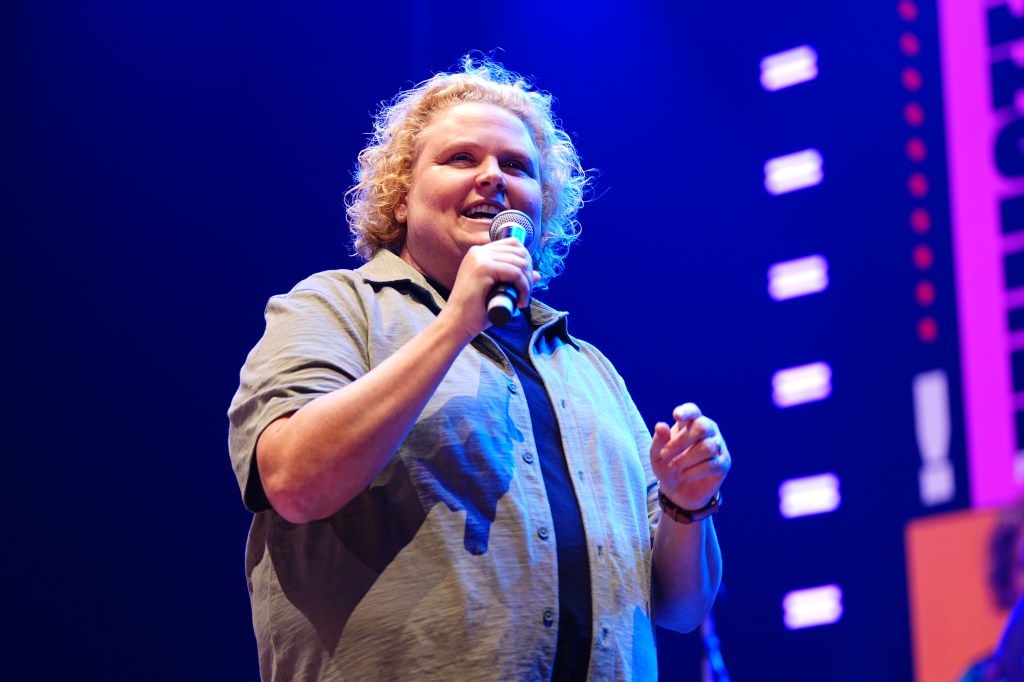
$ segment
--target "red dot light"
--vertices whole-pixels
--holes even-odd
[[[921,234],[927,233],[931,226],[931,218],[929,212],[925,209],[920,207],[913,210],[910,217],[910,223],[911,227],[916,233]]]
[[[914,265],[920,270],[927,270],[933,265],[934,259],[932,251],[928,245],[920,244],[913,249],[912,258]]]
[[[926,158],[927,150],[925,143],[920,137],[912,137],[906,144],[906,154],[909,159],[914,162],[921,162]]]
[[[922,198],[928,194],[929,188],[929,184],[926,176],[922,172],[918,171],[911,174],[908,183],[908,190],[913,197]]]
[[[916,285],[914,293],[915,299],[919,305],[926,307],[930,306],[935,302],[936,294],[934,285],[929,280],[922,280]]]
[[[920,41],[914,33],[908,32],[904,32],[900,38],[899,43],[901,51],[907,56],[912,57],[920,53]]]
[[[920,71],[916,68],[912,66],[906,66],[901,73],[901,81],[904,88],[909,91],[916,92],[921,89],[923,82],[923,77]]]
[[[927,316],[918,321],[917,332],[920,340],[926,343],[932,343],[938,338],[938,328],[937,323],[934,318]]]
[[[918,13],[918,8],[916,4],[909,0],[900,0],[897,4],[897,13],[902,20],[909,22],[916,20]]]
[[[904,108],[903,112],[904,118],[907,124],[913,127],[918,127],[922,125],[925,117],[923,108],[916,102],[909,102]]]

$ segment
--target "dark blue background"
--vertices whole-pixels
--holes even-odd
[[[572,312],[570,330],[602,348],[618,367],[649,424],[668,418],[674,405],[692,399],[720,423],[736,459],[717,522],[726,563],[726,591],[715,610],[725,658],[735,680],[907,680],[911,674],[902,535],[905,520],[920,514],[909,380],[915,372],[941,366],[951,373],[958,492],[950,507],[966,505],[934,8],[926,3],[912,26],[898,18],[894,3],[779,2],[754,4],[678,2],[365,3],[93,2],[6,3],[3,10],[3,281],[9,307],[4,486],[9,679],[255,679],[258,673],[242,566],[247,520],[227,457],[225,412],[246,354],[262,332],[264,301],[315,270],[353,266],[341,199],[378,102],[477,49],[488,51],[560,98],[558,112],[599,178],[566,272],[542,298]],[[940,340],[927,346],[917,340],[909,213],[908,176],[900,69],[909,62],[923,70],[930,196]],[[825,471],[841,475],[844,505],[837,513],[788,522],[777,515],[779,481]],[[767,298],[765,273],[771,262],[822,252],[830,260],[831,287],[825,294],[779,304]],[[845,617],[837,625],[792,632],[782,627],[781,597],[789,589],[836,582],[844,589]],[[819,359],[832,364],[834,395],[827,401],[779,412],[769,398],[772,371]],[[820,187],[772,198],[761,187],[765,159],[808,147],[822,150],[826,179]],[[816,46],[822,77],[789,90],[767,94],[758,83],[760,57],[804,43]],[[662,678],[695,679],[699,640],[661,632]],[[909,26],[924,47],[913,60],[899,53],[897,39]]]

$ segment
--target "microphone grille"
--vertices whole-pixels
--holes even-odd
[[[518,227],[524,230],[526,234],[524,245],[527,249],[532,249],[536,234],[534,226],[530,217],[522,211],[511,209],[499,212],[492,220],[489,231],[490,240],[495,241],[508,237],[510,228]]]

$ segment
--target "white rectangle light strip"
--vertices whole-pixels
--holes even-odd
[[[794,518],[831,512],[839,508],[841,499],[839,478],[832,472],[818,475],[786,480],[781,483],[778,490],[780,514],[785,518]]]
[[[759,80],[766,91],[775,91],[815,79],[818,75],[818,56],[814,48],[808,45],[802,45],[795,48],[764,57],[760,63],[761,74]]]
[[[786,594],[783,599],[784,624],[788,629],[792,630],[831,624],[839,621],[843,615],[842,592],[838,585],[834,584],[792,591]]]
[[[820,151],[812,148],[770,159],[764,164],[764,187],[771,195],[779,195],[818,185],[823,181],[823,161]]]
[[[772,396],[774,404],[780,408],[786,408],[801,404],[822,400],[830,396],[832,391],[831,380],[832,373],[829,365],[824,362],[817,362],[790,368],[777,371],[772,378]]]
[[[951,436],[951,415],[947,374],[941,368],[917,374],[913,379],[912,388],[916,439],[922,462],[919,472],[919,496],[924,506],[934,506],[951,501],[955,494],[955,476],[950,458]]]
[[[772,299],[779,301],[821,292],[827,289],[829,283],[828,272],[828,262],[824,256],[818,254],[797,259],[776,263],[768,268],[768,292]]]

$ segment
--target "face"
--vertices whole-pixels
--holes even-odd
[[[408,193],[395,209],[396,219],[407,227],[401,257],[422,272],[450,288],[463,258],[470,247],[488,242],[490,222],[496,213],[509,208],[519,210],[530,216],[536,228],[540,230],[542,205],[539,152],[527,127],[518,116],[499,106],[488,103],[468,102],[458,104],[435,115],[431,122],[420,134]]]

